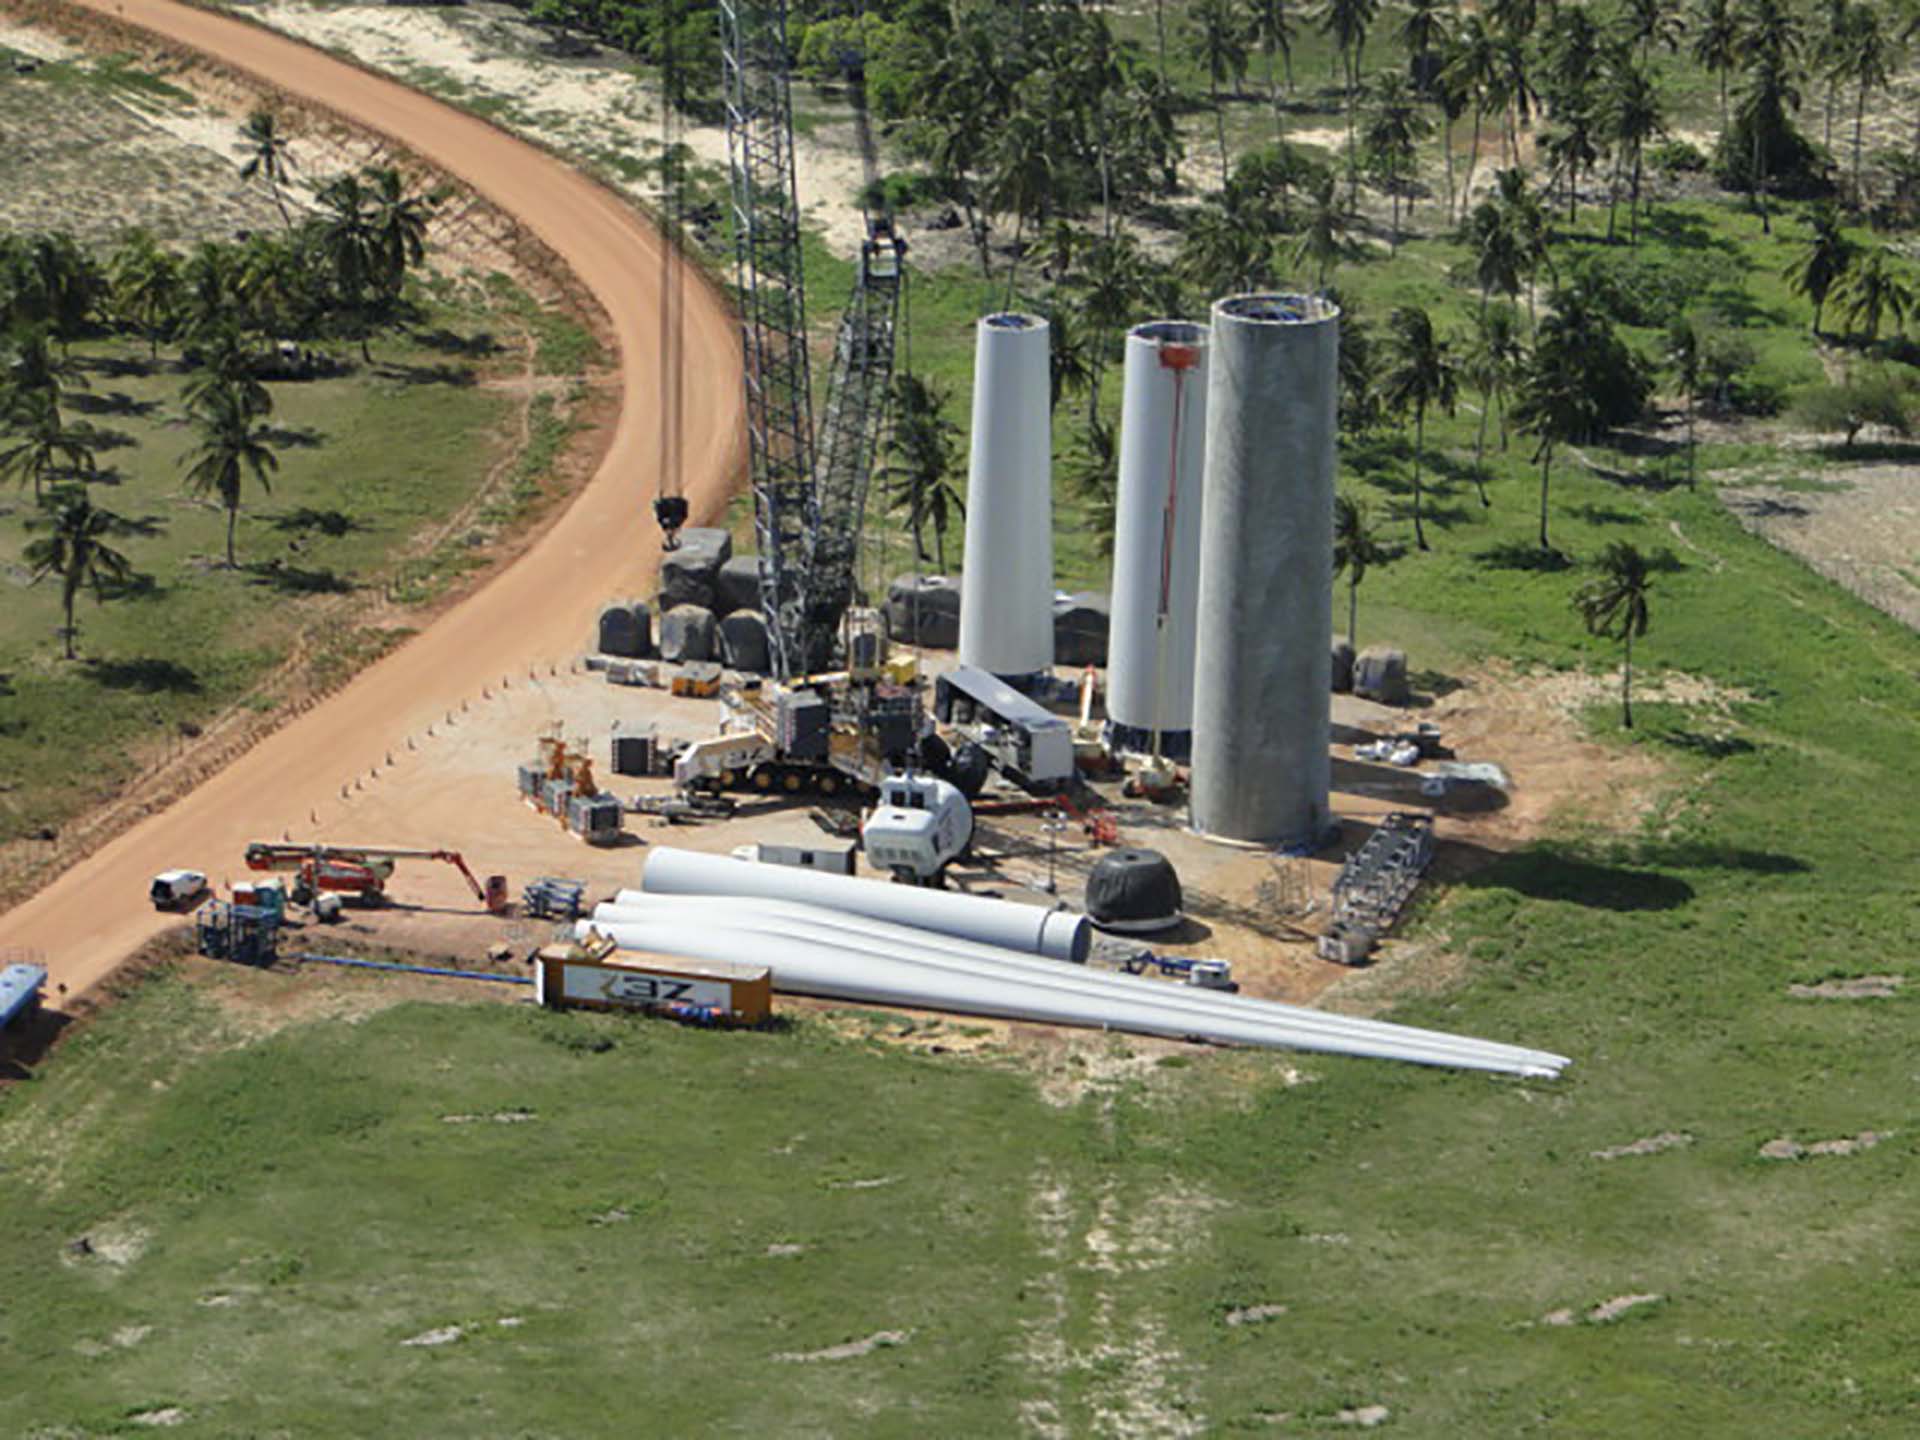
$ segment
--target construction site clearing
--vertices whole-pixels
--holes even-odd
[[[851,797],[734,794],[696,814],[668,814],[683,798],[670,777],[614,775],[615,742],[643,738],[659,754],[713,732],[716,701],[673,694],[673,688],[611,684],[582,658],[490,689],[394,755],[392,766],[352,782],[304,829],[262,839],[287,854],[306,846],[364,849],[371,838],[433,858],[459,853],[489,884],[476,888],[461,865],[397,862],[373,903],[352,895],[327,924],[303,906],[287,907],[276,953],[401,954],[427,967],[529,977],[538,953],[572,936],[567,920],[635,885],[649,850],[846,852],[861,809]],[[1551,812],[1600,817],[1645,785],[1619,772],[1640,762],[1578,739],[1575,717],[1529,699],[1524,678],[1502,674],[1402,708],[1334,695],[1333,796],[1338,838],[1311,856],[1210,843],[1187,830],[1185,804],[1126,797],[1120,774],[1086,780],[1075,816],[995,779],[976,797],[977,827],[968,855],[948,866],[947,887],[961,893],[1081,911],[1091,869],[1118,846],[1164,854],[1178,875],[1183,901],[1178,925],[1151,935],[1105,934],[1093,944],[1094,966],[1141,971],[1166,983],[1205,983],[1185,961],[1223,961],[1241,995],[1298,1004],[1315,1002],[1353,972],[1326,938],[1345,909],[1335,887],[1350,859],[1386,838],[1389,817],[1431,819],[1429,876],[1449,880],[1535,837]],[[621,802],[615,843],[589,843],[559,817],[528,801],[516,772],[558,748],[587,759],[599,790]],[[1459,761],[1490,767],[1505,783],[1468,783],[1434,796],[1430,758],[1409,766],[1353,756],[1424,725]],[[255,872],[237,855],[181,857],[210,876],[212,903],[182,921],[182,931],[204,930],[235,895],[252,901]],[[485,892],[504,873],[508,903],[489,908]],[[439,987],[451,998],[503,987],[452,983]],[[952,657],[930,652],[915,657],[932,675]],[[1024,1036],[1055,1034],[1054,1026],[1017,1025]],[[875,876],[859,855],[854,873]],[[500,998],[533,999],[518,987]]]

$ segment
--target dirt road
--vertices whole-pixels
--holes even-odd
[[[650,506],[657,460],[657,306],[662,278],[660,239],[638,215],[562,162],[461,112],[285,38],[229,18],[161,0],[85,0],[94,9],[201,52],[393,136],[512,214],[562,258],[611,316],[621,358],[621,417],[603,465],[575,503],[526,555],[411,641],[169,809],[143,822],[0,919],[0,950],[19,946],[41,952],[54,980],[82,992],[170,922],[147,908],[146,882],[158,870],[182,864],[237,878],[247,840],[313,832],[308,817],[338,804],[341,787],[372,773],[428,725],[503,680],[578,653],[603,600],[649,590],[658,547]],[[723,304],[697,280],[687,286],[685,478],[696,518],[718,515],[737,464],[741,432],[737,335]],[[425,784],[405,799],[406,835],[352,836],[362,842],[408,843],[416,834],[458,847],[463,804],[460,790]]]

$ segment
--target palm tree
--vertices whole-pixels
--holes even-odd
[[[1633,725],[1631,701],[1633,639],[1646,635],[1649,622],[1648,596],[1653,584],[1648,560],[1634,546],[1617,540],[1606,547],[1599,562],[1600,575],[1581,588],[1572,600],[1590,635],[1621,640],[1625,649],[1622,682],[1623,726],[1630,730]]]
[[[1614,182],[1610,196],[1608,238],[1613,239],[1618,183],[1623,170],[1630,171],[1630,244],[1637,244],[1637,218],[1645,145],[1663,132],[1664,124],[1658,93],[1647,70],[1634,62],[1630,52],[1622,50],[1614,56],[1606,68],[1605,89],[1601,100],[1603,130],[1615,153]]]
[[[945,417],[947,395],[942,388],[907,371],[894,379],[893,418],[888,440],[889,461],[882,473],[889,509],[906,511],[918,564],[926,563],[925,530],[930,523],[934,531],[938,569],[945,571],[944,538],[953,514],[964,514],[964,505],[952,478],[957,464],[959,427]]]
[[[275,111],[259,107],[250,113],[243,128],[243,142],[240,148],[246,157],[240,171],[241,181],[252,181],[256,176],[264,180],[287,228],[292,230],[292,223],[281,188],[295,167],[289,142],[280,132]]]
[[[1703,69],[1716,76],[1718,81],[1723,134],[1731,124],[1729,101],[1729,78],[1740,57],[1740,27],[1735,0],[1694,0],[1689,26],[1693,36],[1690,51],[1691,59]]]
[[[1554,123],[1545,135],[1542,146],[1548,159],[1551,175],[1559,178],[1565,186],[1569,225],[1577,224],[1580,173],[1590,170],[1600,162],[1601,154],[1595,142],[1597,126],[1592,107],[1583,93],[1570,96],[1554,110]]]
[[[1511,415],[1517,427],[1537,439],[1533,460],[1540,468],[1539,549],[1552,553],[1549,535],[1549,498],[1552,462],[1557,447],[1586,435],[1594,425],[1593,405],[1575,358],[1544,342],[1534,352],[1532,363],[1524,375]]]
[[[1207,204],[1195,211],[1186,223],[1176,264],[1181,274],[1201,289],[1212,294],[1233,294],[1258,288],[1267,277],[1271,246],[1260,229],[1218,205]]]
[[[995,211],[1015,214],[1016,226],[1006,288],[1006,308],[1013,307],[1024,232],[1029,219],[1044,218],[1052,200],[1056,176],[1051,137],[1042,118],[1031,109],[1021,108],[1007,118],[992,149],[991,177],[986,198]]]
[[[1210,100],[1215,116],[1223,185],[1227,182],[1230,166],[1220,91],[1223,84],[1230,81],[1237,86],[1244,78],[1248,62],[1247,45],[1251,38],[1235,0],[1192,0],[1188,13],[1190,51],[1208,76]]]
[[[1521,373],[1527,356],[1521,342],[1517,312],[1510,303],[1478,311],[1475,333],[1465,354],[1464,375],[1482,394],[1482,408],[1477,428],[1474,475],[1482,507],[1491,506],[1485,483],[1485,460],[1489,420],[1497,406],[1501,412],[1501,434],[1504,449],[1506,432],[1506,396]]]
[[[57,353],[49,343],[46,329],[27,323],[0,341],[5,347],[4,365],[0,367],[0,421],[4,419],[29,397],[39,393],[55,403],[69,390],[88,388],[87,378],[74,361],[64,353]]]
[[[1479,310],[1484,315],[1493,294],[1498,293],[1510,299],[1517,299],[1521,290],[1527,262],[1512,214],[1493,196],[1474,206],[1463,229],[1462,237],[1472,254],[1472,274],[1480,294]]]
[[[35,583],[51,574],[60,576],[65,624],[63,631],[65,659],[75,660],[75,603],[82,590],[91,590],[98,604],[107,600],[109,586],[124,583],[131,575],[130,561],[107,542],[130,529],[118,515],[92,504],[84,486],[62,486],[49,497],[44,518],[28,521],[30,528],[45,528],[51,532],[27,544],[23,555]]]
[[[1530,184],[1525,171],[1516,166],[1497,172],[1495,199],[1511,237],[1512,252],[1519,265],[1519,276],[1527,282],[1527,299],[1530,318],[1537,320],[1534,290],[1541,272],[1545,271],[1550,279],[1556,278],[1551,249],[1550,220],[1537,192]]]
[[[1117,439],[1113,426],[1096,415],[1090,418],[1079,446],[1070,454],[1065,477],[1069,489],[1086,503],[1085,524],[1098,538],[1098,549],[1103,558],[1111,559],[1116,531],[1117,509]]]
[[[1364,499],[1343,492],[1335,498],[1333,570],[1336,575],[1345,574],[1349,593],[1349,622],[1347,636],[1349,644],[1357,650],[1357,590],[1368,568],[1387,559],[1389,554],[1373,523],[1371,512]]]
[[[1895,52],[1893,44],[1882,25],[1878,11],[1869,3],[1852,3],[1847,5],[1838,35],[1834,60],[1835,74],[1857,86],[1853,133],[1853,204],[1860,205],[1861,195],[1862,141],[1865,109],[1871,93],[1885,91],[1890,83]]]
[[[1795,293],[1806,296],[1813,304],[1812,329],[1815,336],[1820,335],[1823,309],[1828,298],[1852,266],[1859,253],[1858,247],[1843,232],[1838,211],[1829,203],[1820,203],[1809,214],[1811,233],[1807,248],[1782,273]]]
[[[19,394],[11,411],[8,432],[13,442],[0,451],[0,476],[11,476],[21,487],[31,480],[36,498],[41,497],[48,482],[63,478],[84,479],[96,474],[95,444],[88,432],[65,426],[55,394],[43,389],[32,389]]]
[[[1603,45],[1602,32],[1586,6],[1556,8],[1542,37],[1541,50],[1545,66],[1543,91],[1554,111],[1558,112],[1569,104],[1583,100],[1599,72]]]
[[[228,328],[214,333],[203,345],[201,364],[184,388],[183,395],[189,413],[195,416],[219,412],[230,404],[244,411],[249,420],[264,419],[273,412],[272,394],[254,372],[254,356],[236,329]]]
[[[200,443],[181,458],[187,468],[186,485],[193,494],[216,494],[227,514],[226,557],[229,568],[236,567],[235,531],[244,478],[250,474],[263,489],[271,491],[269,476],[278,469],[279,462],[264,428],[254,428],[253,418],[235,393],[223,390],[210,393],[207,404],[196,414]]]
[[[370,360],[365,313],[369,290],[377,285],[382,271],[382,250],[372,206],[373,202],[359,176],[348,174],[334,178],[319,189],[316,196],[321,209],[316,231],[319,247],[332,273],[335,292],[341,306],[360,331],[359,338],[363,359]]]
[[[1288,93],[1293,91],[1292,48],[1298,32],[1288,0],[1247,0],[1250,27],[1264,57],[1270,101],[1274,114],[1276,138],[1284,138],[1283,110],[1274,65],[1276,54],[1283,63]]]
[[[1050,412],[1056,411],[1065,393],[1070,390],[1084,392],[1095,382],[1096,370],[1092,352],[1094,340],[1081,308],[1068,302],[1054,304],[1048,315],[1050,334],[1049,360]],[[1056,300],[1062,300],[1061,292],[1055,291]]]
[[[1539,99],[1532,77],[1530,50],[1522,39],[1508,33],[1500,36],[1495,45],[1495,56],[1497,68],[1496,96],[1502,103],[1506,117],[1506,136],[1510,165],[1516,168],[1520,166],[1519,130],[1531,120]]]
[[[1698,397],[1703,377],[1703,360],[1698,332],[1690,317],[1680,316],[1669,326],[1663,357],[1681,391],[1685,404],[1688,450],[1688,484],[1690,490],[1697,486],[1697,442],[1695,426]]]
[[[1641,65],[1650,64],[1652,48],[1657,44],[1671,51],[1677,51],[1685,29],[1684,16],[1666,0],[1623,0],[1618,20],[1619,33],[1628,46],[1639,50]]]
[[[1903,325],[1916,306],[1915,288],[1890,250],[1885,247],[1876,247],[1857,260],[1839,283],[1834,299],[1840,305],[1851,334],[1864,332],[1869,342],[1877,340],[1883,324],[1889,317],[1896,326]]]
[[[122,322],[134,326],[149,339],[151,357],[157,359],[157,345],[178,323],[181,306],[181,271],[177,255],[160,247],[149,232],[137,229],[114,256],[109,269],[113,307]]]
[[[1439,68],[1438,60],[1449,43],[1456,6],[1450,0],[1405,0],[1401,22],[1395,32],[1396,37],[1406,49],[1418,90],[1423,97],[1432,98]]]
[[[1499,87],[1500,69],[1495,38],[1480,14],[1468,14],[1458,25],[1444,63],[1443,73],[1446,83],[1473,108],[1473,127],[1469,155],[1461,189],[1462,212],[1472,203],[1472,182],[1478,159],[1485,115],[1492,107]]]
[[[1400,233],[1400,200],[1403,178],[1409,176],[1414,166],[1418,141],[1426,135],[1431,127],[1417,105],[1413,94],[1402,75],[1389,72],[1378,77],[1365,139],[1370,158],[1380,167],[1382,183],[1389,193],[1392,216],[1389,251],[1396,251]],[[1409,195],[1409,212],[1413,204]]]
[[[1320,30],[1333,39],[1346,71],[1346,108],[1349,185],[1348,205],[1351,209],[1357,199],[1358,181],[1358,161],[1355,130],[1355,108],[1358,104],[1364,47],[1368,32],[1378,13],[1380,0],[1324,0],[1320,13]]]
[[[436,205],[434,198],[407,191],[401,175],[394,168],[382,167],[365,172],[370,185],[371,223],[373,250],[378,262],[374,277],[376,286],[390,299],[398,297],[408,271],[424,262],[427,234]]]
[[[1422,507],[1422,468],[1425,420],[1430,407],[1451,414],[1456,404],[1458,371],[1447,344],[1436,337],[1430,315],[1417,305],[1396,308],[1389,317],[1389,365],[1382,379],[1383,399],[1390,409],[1401,413],[1412,412],[1415,430],[1413,461],[1413,515],[1416,546],[1422,550],[1430,549],[1424,534]]]
[[[1315,265],[1316,289],[1326,289],[1329,268],[1343,255],[1350,214],[1339,202],[1337,179],[1329,172],[1321,176],[1312,186],[1306,223],[1294,251],[1293,264],[1300,265],[1310,261]]]

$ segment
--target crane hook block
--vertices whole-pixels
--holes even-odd
[[[655,515],[664,535],[664,547],[670,550],[678,547],[678,532],[686,523],[689,516],[689,503],[685,496],[670,495],[657,497],[654,504]]]

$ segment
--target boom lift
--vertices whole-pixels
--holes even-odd
[[[289,842],[253,842],[245,849],[245,862],[251,870],[290,873],[296,877],[291,896],[298,903],[307,904],[324,891],[358,896],[369,902],[379,902],[399,860],[420,859],[448,863],[459,871],[477,898],[490,913],[504,913],[509,903],[505,876],[489,876],[484,885],[475,877],[458,851],[380,846],[342,846]]]

